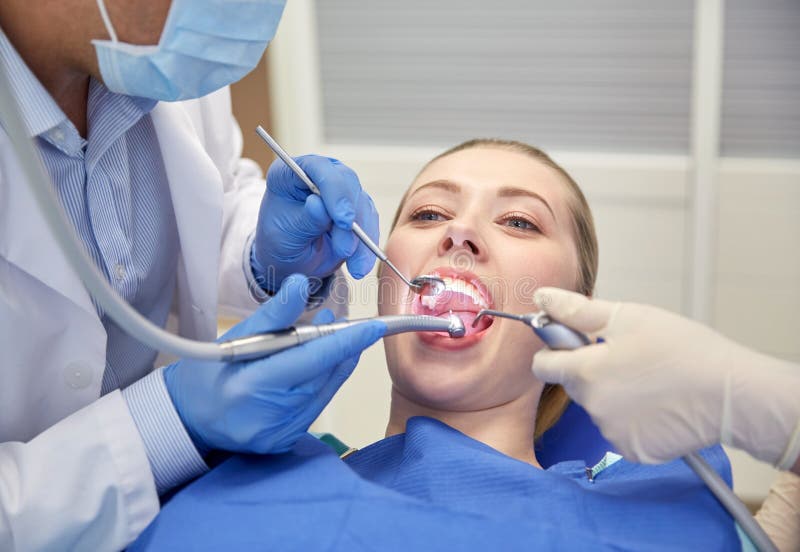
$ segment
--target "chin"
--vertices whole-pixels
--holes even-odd
[[[463,359],[459,353],[440,353],[431,358],[430,354],[420,355],[405,355],[395,363],[390,371],[394,389],[406,399],[423,407],[436,410],[453,411],[474,410],[487,396],[487,392],[494,387],[490,373],[484,368],[485,364],[478,359]]]
[[[392,378],[394,390],[408,400],[425,407],[440,410],[462,410],[466,402],[473,402],[482,389],[481,379],[466,373],[464,366],[446,366],[438,365],[434,366],[415,363],[392,371]]]

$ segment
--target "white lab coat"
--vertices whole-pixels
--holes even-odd
[[[0,412],[0,550],[120,549],[133,540],[157,514],[159,503],[144,446],[119,391],[99,398],[105,363],[106,334],[85,289],[59,249],[28,188],[6,134],[0,129]],[[245,239],[254,228],[265,184],[254,162],[240,159],[242,135],[232,116],[227,88],[204,98],[182,103],[158,103],[151,115],[161,149],[177,221],[180,247],[175,305],[179,334],[207,341],[215,337],[218,306],[243,313],[255,309],[241,268]]]

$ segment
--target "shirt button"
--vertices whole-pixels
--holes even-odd
[[[73,362],[66,366],[63,372],[65,382],[70,388],[78,390],[80,389],[84,389],[90,385],[93,378],[93,370],[88,364],[80,362]]]
[[[125,278],[127,273],[124,265],[118,262],[114,267],[114,276],[116,280],[120,281]]]

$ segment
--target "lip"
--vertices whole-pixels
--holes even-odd
[[[447,315],[451,312],[459,316],[470,332],[472,321],[475,316],[483,307],[475,304],[460,293],[451,294],[446,290],[433,306],[424,306],[422,296],[417,296],[412,303],[411,308],[415,314],[425,314],[437,316]],[[447,350],[456,350],[468,348],[476,344],[484,338],[492,326],[492,319],[487,317],[487,323],[478,331],[459,338],[452,338],[444,334],[433,332],[420,332],[416,334],[421,341],[427,345],[435,348]],[[449,278],[464,281],[474,287],[488,308],[494,308],[494,300],[489,290],[476,274],[469,271],[455,269],[451,267],[439,267],[425,273],[442,278]]]

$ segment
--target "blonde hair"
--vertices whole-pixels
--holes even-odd
[[[576,291],[588,296],[592,296],[597,276],[599,251],[593,217],[587,201],[579,186],[565,170],[540,149],[519,141],[491,138],[468,140],[447,150],[430,160],[419,173],[437,160],[457,152],[469,149],[483,147],[497,148],[524,154],[555,170],[562,178],[571,194],[568,206],[572,225],[571,230],[575,239],[578,256],[578,271],[575,284]],[[540,397],[535,425],[534,438],[537,439],[558,421],[569,403],[569,397],[560,385],[546,384]],[[401,200],[393,220],[391,230],[395,227],[400,213],[406,201],[408,190]]]

